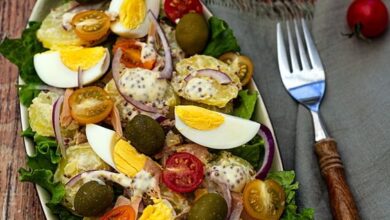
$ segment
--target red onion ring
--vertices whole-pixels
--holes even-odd
[[[167,119],[165,116],[161,115],[156,115],[156,116],[155,120],[159,123],[160,123]]]
[[[63,101],[64,101],[64,97],[62,96],[60,96],[56,101],[53,106],[52,115],[52,124],[55,135],[57,142],[57,143],[60,148],[61,155],[65,158],[66,156],[65,146],[61,132],[60,119],[60,113]]]
[[[81,80],[83,72],[83,71],[79,66],[78,69],[78,74],[77,72],[78,76],[77,78],[78,80],[78,88],[83,88],[82,79]]]
[[[243,199],[241,194],[233,192],[232,194],[231,192],[232,204],[232,209],[230,215],[228,219],[231,220],[235,220],[240,219],[241,214],[243,209]]]
[[[156,17],[152,11],[150,9],[148,12],[150,19],[155,26],[158,34],[159,36],[164,49],[164,53],[165,59],[164,69],[160,72],[160,79],[170,79],[172,76],[173,67],[172,60],[171,50],[169,46],[169,44],[164,32],[161,27]]]
[[[223,85],[228,84],[233,81],[231,79],[227,74],[217,70],[211,69],[203,69],[195,71],[195,74],[190,74],[185,77],[184,80],[187,82],[196,76],[206,76],[214,79]]]
[[[262,165],[258,171],[257,170],[256,177],[258,179],[265,179],[272,165],[272,163],[275,151],[275,145],[273,136],[269,128],[262,124],[261,125],[258,134],[262,137],[265,142],[264,147],[265,151],[264,158]]]
[[[227,215],[227,217],[230,216],[232,209],[232,199],[230,190],[226,183],[220,183],[216,182],[218,186],[218,188],[217,190],[222,196],[225,200],[227,204],[228,208]]]
[[[80,173],[70,179],[65,185],[67,187],[73,187],[81,178],[81,174],[85,173],[83,172],[84,173]],[[90,171],[85,171],[88,172]]]
[[[119,49],[115,52],[114,57],[112,63],[112,72],[114,81],[118,91],[125,100],[129,103],[136,107],[136,108],[146,112],[157,113],[160,111],[156,108],[146,105],[139,101],[135,100],[131,97],[123,93],[123,92],[120,87],[120,61],[122,55],[122,51],[123,50]]]
[[[70,7],[65,13],[71,12],[75,9],[79,7],[81,4],[77,2],[74,1],[69,4],[71,4]]]

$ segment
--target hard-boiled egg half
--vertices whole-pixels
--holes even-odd
[[[240,146],[248,142],[256,135],[260,128],[260,124],[252,121],[213,111],[200,107],[188,105],[189,106],[175,106],[175,125],[179,132],[187,138],[196,143],[209,148],[218,149],[228,149]]]
[[[148,33],[150,26],[150,20],[147,15],[147,13],[149,10],[153,12],[156,17],[158,17],[160,6],[160,0],[112,0],[109,7],[108,12],[113,15],[116,16],[116,20],[111,24],[111,31],[120,36],[132,38],[139,38],[144,37]]]
[[[144,168],[147,158],[146,156],[142,154],[137,152],[135,148],[128,142],[120,138],[114,131],[95,124],[86,124],[86,133],[87,139],[94,152],[103,160],[112,167],[118,171],[125,174],[130,177],[133,177],[140,171]]]
[[[70,88],[79,86],[78,77],[78,73],[79,67],[82,71],[80,80],[83,85],[91,83],[99,79],[108,70],[110,61],[110,54],[107,48],[101,47],[84,48],[82,47],[70,47],[66,48],[61,48],[40,53],[34,56],[34,66],[38,75],[43,82],[51,86],[62,88]]]

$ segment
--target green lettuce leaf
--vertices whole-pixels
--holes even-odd
[[[50,137],[46,137],[38,135],[30,128],[29,128],[22,132],[22,136],[27,137],[33,139],[35,146],[35,154],[27,157],[27,169],[23,168],[19,168],[19,180],[23,182],[31,182],[39,185],[45,189],[50,193],[51,197],[50,201],[47,203],[48,207],[54,207],[61,203],[62,200],[65,195],[65,188],[63,184],[59,182],[54,182],[53,175],[61,159],[61,158],[58,152],[58,147],[55,139]]]
[[[20,39],[10,39],[6,37],[0,45],[0,53],[6,58],[16,65],[19,68],[20,76],[26,84],[34,83],[39,84],[42,82],[38,76],[35,70],[33,62],[33,58],[36,53],[42,52],[46,50],[38,40],[36,36],[36,31],[40,28],[41,22],[30,22],[29,27],[24,30]]]
[[[33,139],[35,135],[35,132],[31,129],[33,128],[29,127],[20,134],[22,135],[20,136],[29,138]]]
[[[37,89],[35,84],[27,84],[23,85],[19,85],[19,99],[20,101],[23,105],[28,107],[29,106],[32,104],[32,100],[39,95],[40,92],[41,91]]]
[[[244,159],[250,163],[254,168],[255,170],[259,169],[262,163],[264,156],[264,141],[260,136],[256,135],[252,140],[248,142],[248,143],[236,148],[229,150],[232,154],[240,157]]]
[[[257,99],[257,92],[253,93],[249,93],[248,90],[240,90],[238,94],[238,98],[236,101],[235,106],[233,111],[233,115],[237,116],[242,118],[249,119],[251,118],[255,109],[255,107]]]
[[[223,20],[214,16],[208,19],[211,37],[203,53],[203,54],[215,57],[218,57],[227,52],[240,52],[240,47],[233,33],[233,30],[229,28],[228,24]]]
[[[53,214],[57,215],[60,220],[79,220],[83,219],[83,217],[77,216],[72,213],[66,208],[63,205],[59,204],[55,205],[47,204],[48,206],[51,210]]]
[[[35,169],[27,170],[23,168],[22,167],[19,171],[20,177],[19,175],[19,180],[23,182],[27,182],[26,181],[34,183],[39,185],[45,189],[51,194],[51,198],[47,205],[50,206],[56,205],[60,203],[65,195],[65,189],[64,185],[58,182],[54,183],[53,180],[53,173],[51,170],[45,169]]]
[[[32,156],[28,156],[27,161],[27,165],[32,169],[46,169],[51,171],[54,173],[61,159],[60,155],[57,151],[57,144],[55,140],[55,139],[42,136],[38,135],[34,135],[35,149],[35,154]]]
[[[281,219],[282,220],[314,220],[314,209],[310,208],[304,208],[299,211],[295,201],[296,191],[299,187],[299,182],[294,182],[295,178],[295,171],[276,171],[268,173],[267,179],[272,179],[279,183],[283,188],[285,192],[286,196],[286,207]]]

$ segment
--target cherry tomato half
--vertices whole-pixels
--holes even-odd
[[[69,102],[71,113],[72,118],[82,124],[97,123],[103,120],[110,114],[113,107],[113,102],[107,92],[101,88],[96,86],[91,86],[76,90],[69,98]]]
[[[121,58],[121,63],[122,63],[128,68],[133,68],[138,67],[146,69],[151,69],[153,68],[156,61],[155,57],[144,61],[143,63],[141,59],[142,46],[138,44],[137,40],[132,39],[122,38],[118,38],[113,48],[113,50],[114,54],[116,50],[120,48],[122,50],[123,54]]]
[[[119,206],[113,209],[108,212],[102,217],[101,216],[100,220],[135,220],[135,212],[133,208],[131,206],[127,205],[122,205],[124,206]]]
[[[182,17],[186,14],[193,12],[201,14],[203,13],[203,10],[202,5],[199,0],[165,0],[164,6],[164,10],[167,16],[171,21],[175,23]]]
[[[166,186],[175,191],[180,193],[193,191],[202,183],[204,176],[204,166],[202,162],[198,158],[191,154],[183,152],[179,152],[181,153],[176,153],[168,157],[165,168],[163,171],[162,179]]]
[[[243,196],[245,214],[248,214],[251,218],[261,220],[267,219],[268,220],[278,220],[282,214],[284,210],[285,206],[285,194],[283,188],[276,182],[272,180],[267,180],[263,181],[255,179],[248,183],[247,184],[244,189]]]
[[[108,35],[110,27],[110,18],[103,11],[93,10],[86,10],[88,11],[83,11],[75,15],[72,20],[72,23],[75,27],[75,32],[82,40],[91,41],[96,41],[101,39]]]
[[[237,75],[240,79],[241,83],[243,86],[249,83],[253,75],[254,69],[253,64],[250,58],[249,57],[232,52],[228,52],[219,57],[220,60],[228,64],[231,64],[237,61],[240,68],[240,70]]]
[[[378,36],[383,33],[386,29],[388,25],[388,12],[385,4],[380,0],[354,0],[348,9],[347,16],[347,20],[349,27],[354,31],[359,33],[356,34],[361,34],[365,37],[374,37]]]

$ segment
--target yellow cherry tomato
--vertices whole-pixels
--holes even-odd
[[[103,120],[110,114],[114,104],[107,92],[101,88],[96,86],[84,87],[86,88],[77,89],[69,98],[69,102],[71,113],[72,118],[82,124],[97,123]]]
[[[103,38],[108,35],[110,27],[110,20],[109,16],[102,11],[96,10],[89,10],[78,13],[74,16],[71,23],[75,26],[75,32],[81,40],[92,41],[97,41]]]
[[[252,218],[258,220],[278,220],[282,214],[284,210],[285,206],[285,194],[283,188],[276,182],[272,180],[267,180],[263,181],[255,179],[251,181],[245,186],[243,194],[244,208],[246,213]]]
[[[237,61],[240,69],[237,75],[238,75],[243,86],[249,83],[253,75],[254,70],[253,63],[249,57],[232,52],[228,52],[219,57],[220,60],[228,64],[231,64]]]

